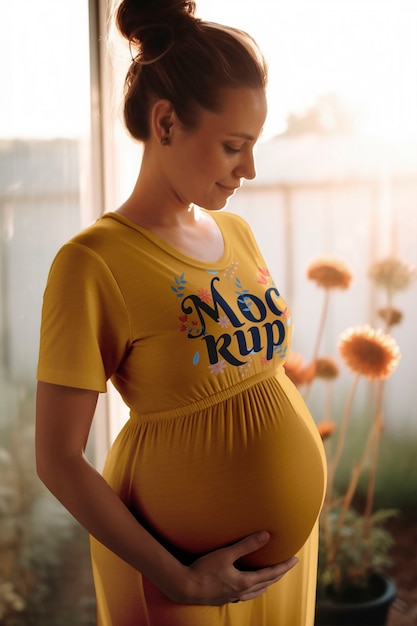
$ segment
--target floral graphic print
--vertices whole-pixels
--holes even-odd
[[[179,329],[187,339],[196,343],[196,349],[192,361],[195,366],[208,361],[208,368],[211,374],[219,377],[227,368],[236,367],[241,378],[251,374],[258,363],[265,367],[270,366],[274,358],[284,359],[288,348],[285,343],[286,329],[291,323],[290,315],[281,298],[268,269],[259,266],[251,284],[246,280],[244,284],[237,274],[238,262],[232,262],[222,274],[216,271],[207,271],[208,280],[206,284],[190,289],[184,273],[174,277],[171,288],[179,302],[180,309],[178,317]]]

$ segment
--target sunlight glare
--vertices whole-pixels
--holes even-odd
[[[256,14],[251,5],[235,0],[199,0],[197,4],[199,16],[216,21],[223,21],[248,31],[257,39],[268,61],[270,73],[268,96],[269,114],[264,137],[284,131],[287,113],[304,111],[315,103],[320,96],[331,93],[337,93],[348,109],[358,115],[358,130],[363,133],[388,138],[417,137],[417,3],[413,0],[363,0],[359,2],[348,0],[268,0],[258,1]]]
[[[258,41],[268,61],[270,72],[268,94],[269,112],[262,140],[285,131],[288,113],[300,113],[313,105],[321,96],[331,93],[337,94],[348,111],[353,111],[358,117],[358,130],[365,134],[388,138],[417,138],[417,0],[259,0],[254,11],[253,5],[236,0],[197,0],[197,15],[205,19],[234,25],[250,32]],[[0,101],[0,136],[75,136],[85,132],[90,121],[84,107],[88,97],[89,65],[87,10],[84,0],[42,0],[36,4],[36,13],[32,0],[1,1],[3,18],[0,22],[0,72],[2,84],[9,96]]]

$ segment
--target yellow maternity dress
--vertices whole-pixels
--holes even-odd
[[[225,249],[221,260],[209,263],[190,258],[119,214],[107,213],[61,248],[53,263],[44,296],[38,379],[51,383],[106,392],[106,381],[110,378],[130,409],[130,417],[108,454],[103,476],[141,523],[182,562],[189,563],[202,554],[231,543],[262,528],[271,532],[270,544],[239,563],[238,567],[258,567],[280,562],[297,552],[301,562],[259,599],[217,607],[180,605],[170,601],[152,584],[93,538],[91,544],[99,626],[313,626],[317,559],[317,519],[324,495],[325,463],[321,441],[308,410],[283,368],[291,337],[291,315],[268,270],[247,224],[235,214],[210,212],[223,234]]]

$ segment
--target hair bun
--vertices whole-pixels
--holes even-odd
[[[117,10],[116,20],[119,31],[132,45],[137,46],[145,58],[150,52],[151,56],[161,50],[174,36],[177,31],[193,24],[197,21],[194,15],[196,7],[194,0],[123,0]]]

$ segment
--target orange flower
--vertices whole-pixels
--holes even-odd
[[[385,321],[388,326],[392,326],[398,324],[402,321],[403,315],[402,311],[392,306],[386,306],[388,307],[383,307],[378,310],[378,316]]]
[[[286,359],[284,366],[288,378],[297,386],[308,383],[314,378],[315,370],[314,364],[307,366],[302,355],[291,351]]]
[[[333,422],[329,420],[324,420],[320,423],[319,423],[317,427],[321,438],[323,441],[330,437],[336,429],[336,424]]]
[[[346,289],[350,286],[353,276],[350,270],[342,260],[330,257],[319,258],[310,263],[307,269],[307,278],[316,282],[318,286],[328,289],[338,288],[342,289]]]
[[[203,303],[210,304],[212,301],[212,296],[210,292],[206,289],[202,288],[198,290],[197,295]]]
[[[269,283],[271,279],[270,273],[268,269],[269,268],[266,268],[258,267],[260,274],[258,275],[257,282],[261,284],[265,284],[265,285]]]
[[[412,281],[417,278],[417,268],[395,257],[389,257],[383,260],[374,262],[369,269],[369,277],[379,286],[386,289],[390,293],[404,290],[409,287]]]
[[[397,368],[400,358],[400,351],[397,342],[388,334],[379,329],[374,329],[367,325],[365,326],[350,328],[343,332],[339,339],[338,349],[341,356],[350,370],[354,373],[363,376],[369,380],[379,380],[387,378]]]
[[[316,359],[315,364],[315,375],[316,377],[330,380],[336,378],[339,373],[339,369],[337,364],[333,358],[329,357],[321,357]]]

